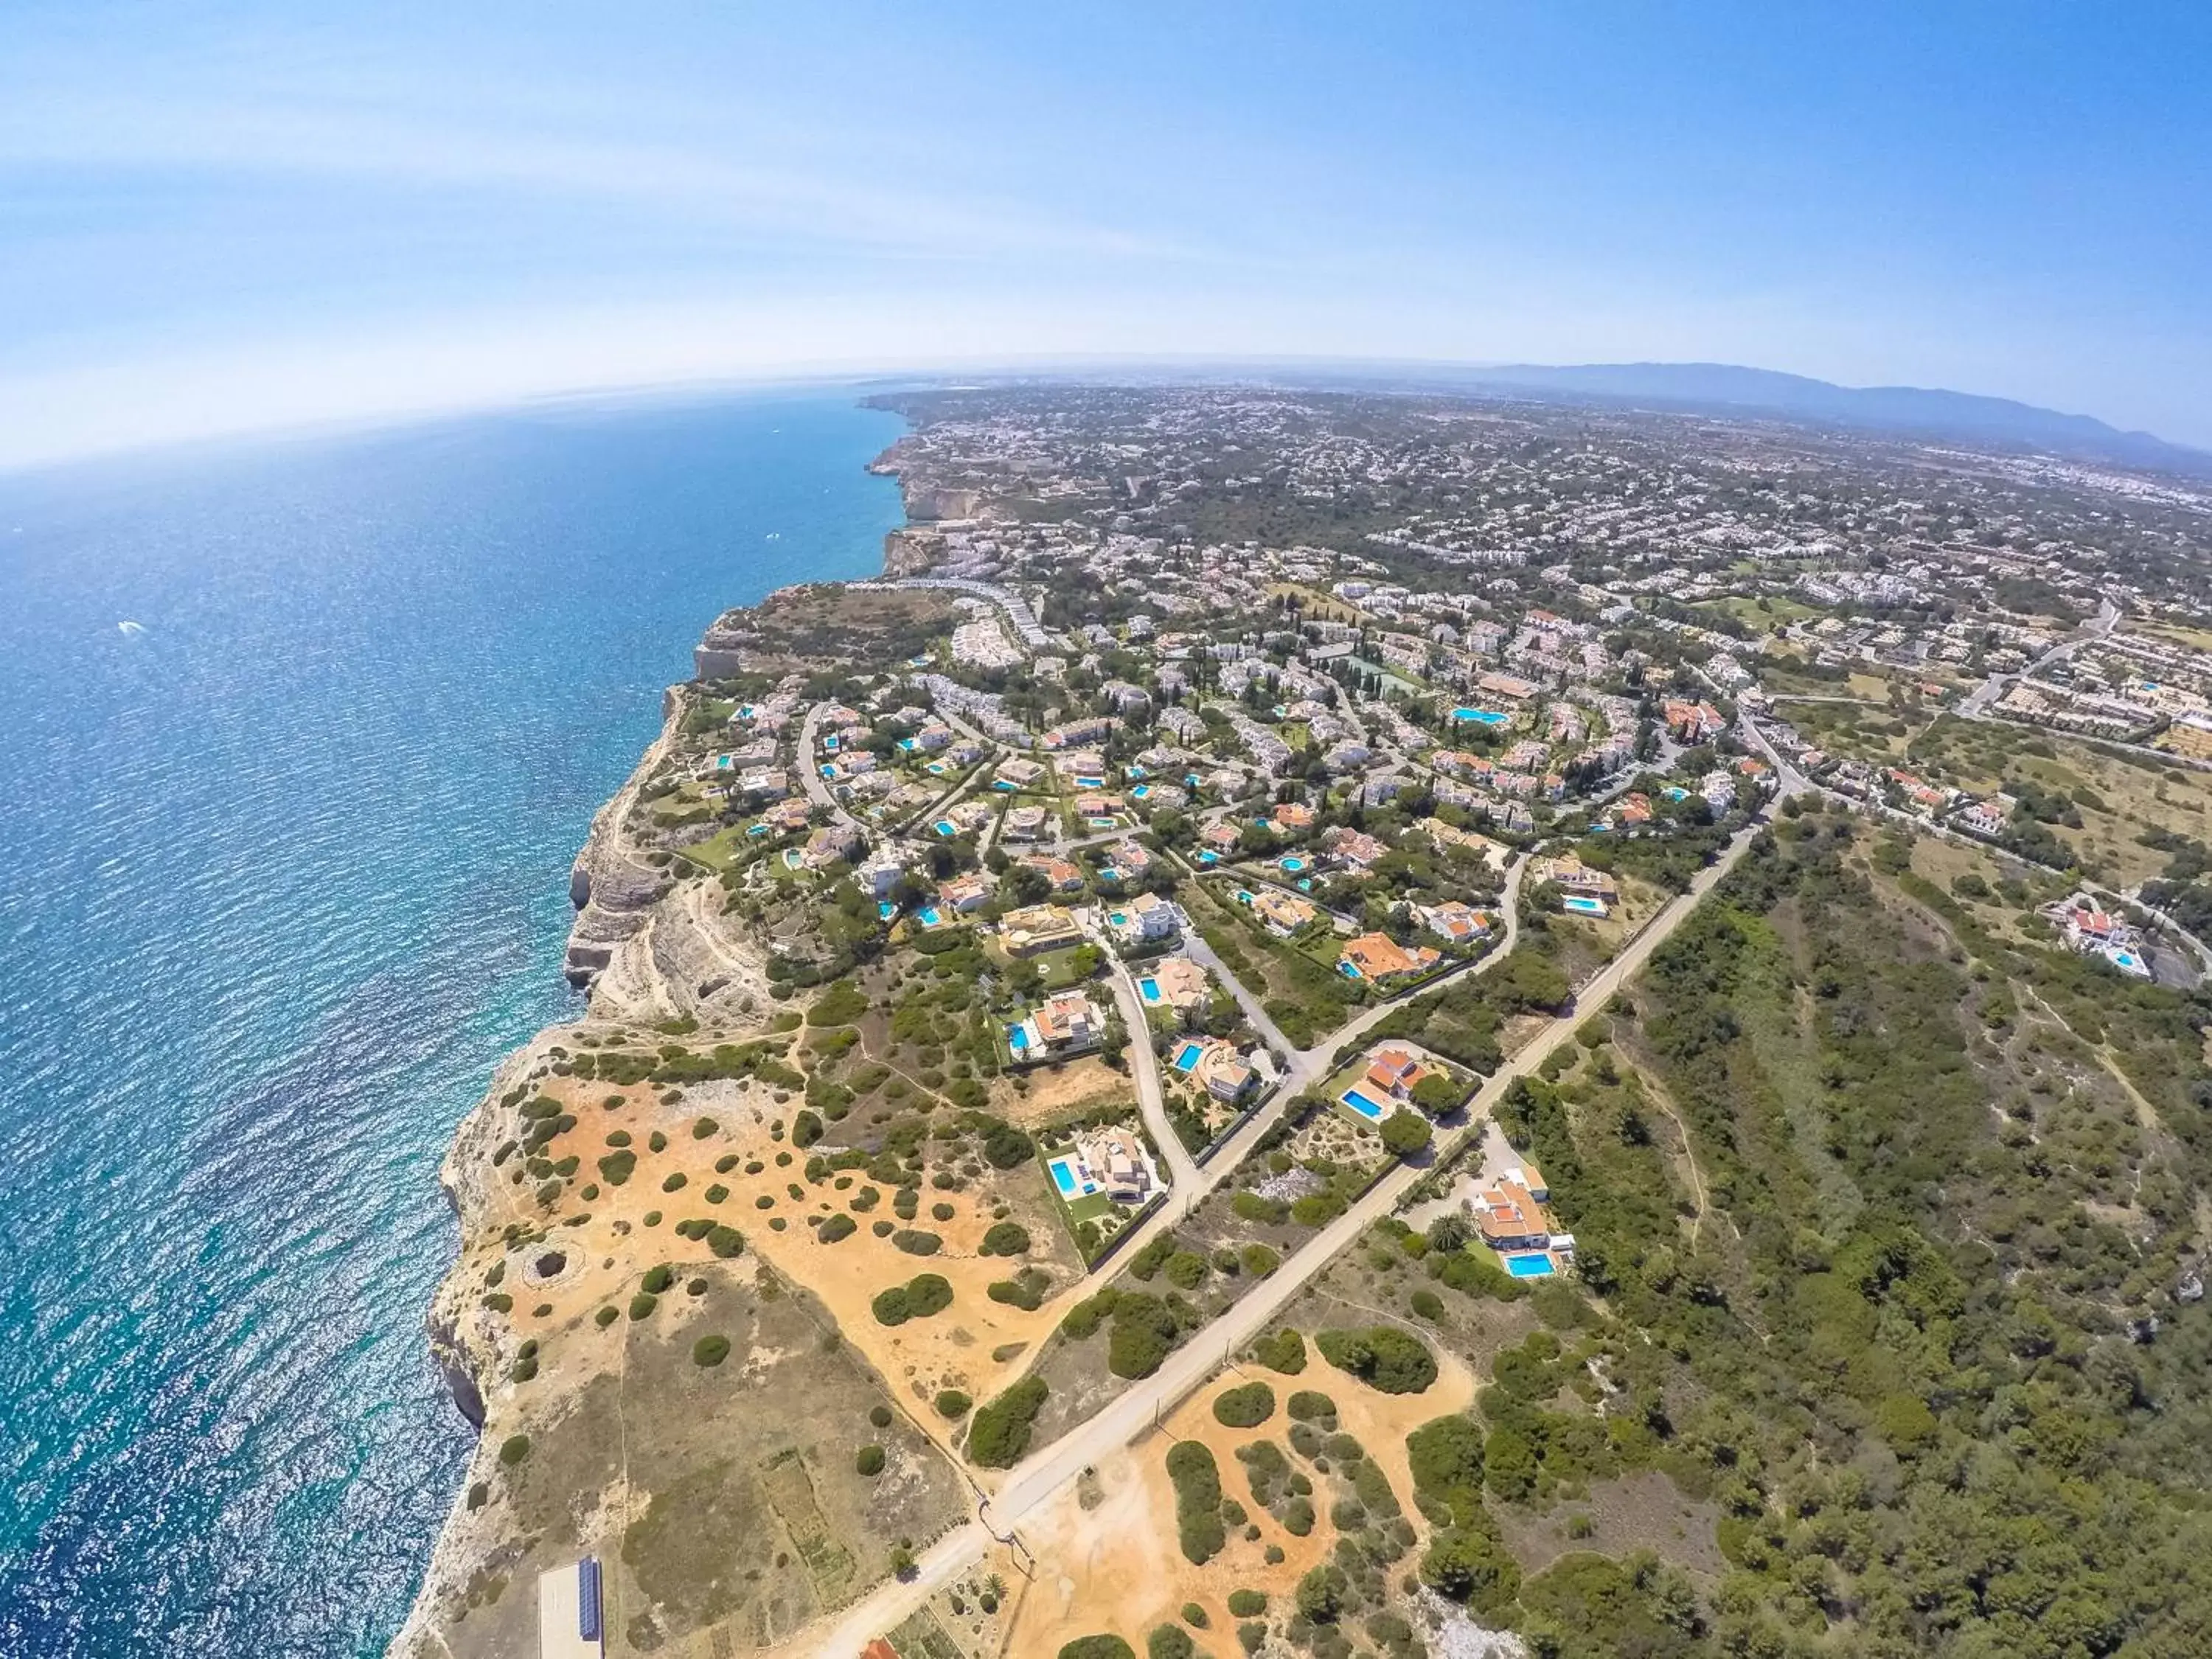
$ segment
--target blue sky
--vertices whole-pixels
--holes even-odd
[[[1369,356],[1484,362],[1719,359],[1863,383],[1941,385],[2041,402],[2212,447],[2212,13],[2203,8],[2008,5],[1158,5],[533,4],[16,3],[0,28],[0,464],[292,423],[459,408],[577,388],[684,380],[1131,356]]]

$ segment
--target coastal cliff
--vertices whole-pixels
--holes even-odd
[[[663,1222],[664,1194],[681,1190],[717,1205],[742,1155],[757,1171],[782,1136],[790,1075],[775,1058],[796,1014],[781,1013],[758,908],[716,876],[730,836],[702,787],[734,705],[714,684],[746,672],[801,677],[866,658],[884,627],[949,626],[950,605],[936,594],[864,592],[832,585],[787,590],[716,619],[696,647],[697,678],[665,693],[660,731],[622,787],[595,815],[569,873],[574,915],[562,966],[584,1000],[575,1020],[546,1029],[506,1060],[456,1132],[439,1175],[459,1222],[460,1246],[425,1318],[430,1347],[461,1413],[480,1434],[408,1618],[388,1649],[394,1659],[457,1659],[532,1650],[537,1640],[535,1573],[596,1551],[606,1562],[610,1603],[629,1609],[609,1650],[656,1651],[704,1620],[730,1618],[715,1589],[721,1564],[682,1565],[680,1547],[639,1559],[637,1541],[691,1503],[718,1519],[776,1508],[786,1458],[808,1468],[810,1497],[851,1539],[875,1540],[845,1565],[855,1584],[881,1580],[898,1535],[929,1534],[957,1514],[955,1476],[902,1417],[878,1436],[890,1467],[875,1483],[814,1462],[821,1402],[840,1401],[864,1424],[882,1415],[887,1385],[861,1358],[823,1345],[837,1322],[718,1217]],[[847,1596],[842,1583],[770,1552],[741,1617],[760,1645],[771,1645]],[[745,1353],[743,1372],[710,1388],[720,1363],[698,1358],[713,1341]],[[739,1443],[768,1449],[750,1465],[718,1462]],[[886,568],[903,567],[896,531],[886,538]],[[639,1153],[650,1152],[651,1179],[629,1179]],[[716,1526],[666,1523],[702,1541]]]

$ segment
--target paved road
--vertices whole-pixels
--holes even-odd
[[[2081,630],[2051,647],[2014,675],[1990,675],[1959,704],[1956,712],[1970,719],[1984,718],[1986,708],[2020,681],[2033,678],[2054,663],[2071,655],[2079,647],[2110,635],[2120,617],[2119,609],[2109,597],[2102,599],[2098,614]]]
[[[994,1538],[1003,1540],[1084,1471],[1127,1445],[1261,1332],[1335,1256],[1392,1211],[1436,1160],[1399,1166],[1192,1341],[1170,1354],[1158,1373],[1128,1389],[1076,1429],[1012,1469],[979,1509],[979,1519],[956,1528],[923,1553],[912,1579],[886,1583],[854,1607],[807,1650],[828,1656],[857,1655],[869,1640],[898,1623],[938,1588],[981,1560]],[[1689,890],[1666,906],[1623,951],[1577,993],[1574,1009],[1549,1025],[1488,1079],[1474,1098],[1466,1135],[1480,1135],[1504,1093],[1571,1039],[1583,1010],[1602,1006],[1644,965],[1703,898],[1739,861],[1764,823],[1763,811],[1734,836],[1717,862],[1698,873]]]
[[[1183,1215],[1196,1200],[1202,1184],[1199,1167],[1176,1133],[1166,1110],[1157,1056],[1134,975],[1126,963],[1115,960],[1111,977],[1117,1005],[1129,1036],[1127,1054],[1144,1121],[1169,1168],[1172,1187],[1170,1209]]]
[[[828,809],[836,820],[859,829],[865,827],[834,797],[820,774],[816,738],[829,704],[817,702],[810,709],[804,720],[799,739],[797,763],[807,797],[814,805]]]
[[[1838,802],[1856,811],[1884,817],[1914,833],[1927,835],[2032,868],[2061,874],[2052,867],[1953,828],[1889,805],[1886,802],[1848,793],[1814,781],[1781,756],[1756,721],[1747,719],[1741,724],[1777,769],[1786,793],[1808,793]],[[2153,918],[2197,957],[2208,978],[2212,978],[2212,945],[2197,937],[2169,914],[2142,898],[2139,893],[2112,889],[2076,872],[2073,872],[2076,886],[2116,906],[2130,907]]]

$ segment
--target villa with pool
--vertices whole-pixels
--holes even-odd
[[[1068,990],[1048,998],[1031,1013],[1009,1026],[1006,1037],[1009,1061],[1015,1066],[1030,1065],[1088,1051],[1097,1047],[1103,1037],[1105,1021],[1100,1008],[1080,990]]]
[[[1553,1231],[1546,1206],[1550,1194],[1540,1173],[1530,1164],[1508,1170],[1475,1194],[1470,1202],[1478,1231],[1484,1244],[1498,1253],[1509,1272],[1516,1277],[1546,1277],[1572,1259],[1576,1243],[1571,1234]]]
[[[1347,977],[1376,983],[1426,970],[1442,961],[1441,952],[1427,945],[1402,946],[1382,932],[1365,933],[1344,943],[1338,966]]]
[[[1147,1011],[1162,1007],[1173,1012],[1181,1022],[1208,1009],[1213,997],[1213,987],[1205,969],[1190,957],[1178,955],[1163,959],[1148,965],[1138,978],[1139,996]]]
[[[1169,1057],[1170,1066],[1213,1099],[1231,1105],[1242,1099],[1255,1081],[1256,1073],[1236,1046],[1222,1039],[1192,1036],[1173,1044]]]

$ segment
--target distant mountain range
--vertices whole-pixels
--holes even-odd
[[[1455,381],[1578,400],[1590,398],[1724,412],[1757,412],[1840,426],[1958,439],[2212,477],[2212,453],[2168,442],[2146,432],[2124,431],[2087,416],[2069,414],[2000,398],[1905,386],[1849,387],[1798,375],[1727,364],[1643,362],[1565,366],[1516,365],[1473,367],[1453,373]]]

